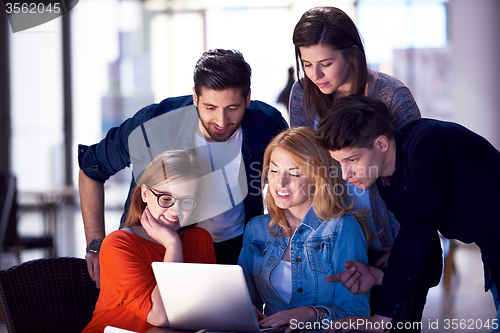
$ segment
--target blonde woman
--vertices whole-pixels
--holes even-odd
[[[92,319],[83,332],[103,332],[105,327],[109,325],[129,330],[141,332],[156,326],[168,326],[168,318],[163,305],[151,266],[153,261],[178,262],[215,263],[215,254],[211,236],[206,230],[191,225],[186,227],[195,214],[200,190],[195,158],[187,151],[168,151],[157,156],[143,172],[132,195],[130,210],[123,228],[113,232],[104,239],[100,250],[101,272],[100,293]]]
[[[286,129],[272,140],[264,153],[263,183],[268,182],[266,201],[269,214],[253,218],[246,227],[243,247],[239,259],[239,265],[243,267],[252,300],[262,327],[274,327],[288,325],[288,332],[306,322],[313,328],[327,328],[331,320],[357,314],[369,314],[369,294],[354,295],[339,283],[327,283],[326,278],[334,273],[344,271],[344,262],[357,259],[367,264],[367,238],[363,226],[349,210],[344,199],[344,186],[339,176],[337,166],[326,150],[322,149],[316,142],[314,129],[306,127]],[[353,212],[362,220],[362,213]]]

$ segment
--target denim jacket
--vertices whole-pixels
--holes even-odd
[[[302,222],[292,237],[291,248],[292,296],[289,304],[284,300],[271,285],[270,278],[272,270],[277,266],[283,255],[290,239],[289,237],[276,238],[271,234],[268,225],[271,219],[270,215],[264,215],[252,218],[245,229],[243,246],[238,263],[243,269],[253,304],[260,310],[265,303],[265,315],[271,315],[280,311],[306,306],[317,306],[328,311],[328,320],[351,316],[369,316],[369,292],[359,295],[354,295],[339,282],[333,283],[326,282],[327,277],[345,270],[343,266],[347,260],[356,260],[367,264],[367,244],[360,225],[353,215],[347,214],[329,221],[325,221],[318,217],[311,206]]]

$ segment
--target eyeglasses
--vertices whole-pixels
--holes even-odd
[[[180,204],[180,208],[185,211],[189,211],[193,210],[196,206],[197,202],[194,198],[176,198],[171,195],[167,194],[160,194],[156,193],[151,189],[149,189],[157,198],[158,205],[163,208],[168,208],[172,207],[175,203],[178,200]]]

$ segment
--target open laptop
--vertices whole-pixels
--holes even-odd
[[[209,331],[262,332],[271,332],[284,331],[287,327],[260,329],[258,325],[242,269],[237,265],[200,264],[180,263],[153,262],[152,266],[159,289],[168,317],[170,325],[173,329],[192,331],[204,330]]]

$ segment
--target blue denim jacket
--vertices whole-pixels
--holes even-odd
[[[247,225],[244,235],[244,241],[238,264],[243,268],[253,304],[260,310],[265,303],[265,315],[271,315],[277,312],[303,306],[318,306],[328,311],[328,319],[332,320],[348,316],[369,316],[369,292],[361,295],[354,295],[339,282],[330,283],[325,280],[329,276],[344,271],[344,263],[349,260],[356,260],[367,264],[367,244],[360,225],[353,215],[347,214],[329,221],[325,221],[317,217],[312,207],[308,211],[304,219],[292,237],[291,245],[292,296],[289,304],[275,291],[270,281],[270,275],[281,259],[289,241],[289,237],[278,238],[271,235],[268,225],[271,219],[269,215],[264,215],[253,218]]]

